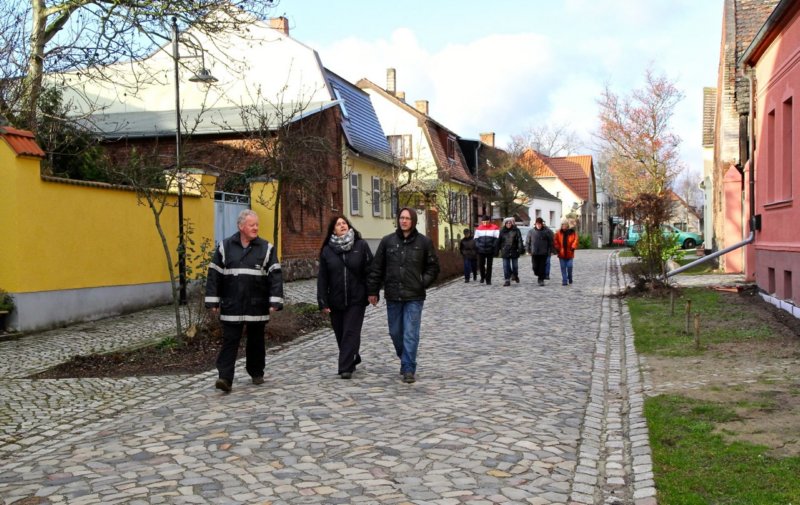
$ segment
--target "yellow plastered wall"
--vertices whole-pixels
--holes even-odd
[[[273,244],[275,243],[274,236],[275,210],[277,190],[277,182],[273,181],[255,181],[250,184],[251,192],[251,208],[259,217],[259,236],[267,240]],[[278,230],[279,244],[282,244],[282,235],[280,229]],[[279,248],[278,255],[280,261],[281,253]]]
[[[143,202],[139,202],[135,192],[98,183],[58,182],[40,177],[38,159],[18,158],[9,147],[0,141],[0,207],[2,239],[0,245],[0,287],[10,292],[18,293],[164,282],[169,280],[166,256],[155,224],[153,212]],[[206,190],[204,197],[189,193],[184,196],[184,217],[192,220],[197,248],[206,236],[214,243],[214,204],[212,195],[216,177],[209,175],[195,175]],[[177,262],[178,211],[175,206],[167,206],[160,217],[172,256],[173,264]],[[175,203],[175,197],[170,195],[170,202]]]

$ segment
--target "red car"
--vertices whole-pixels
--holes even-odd
[[[623,246],[625,245],[625,241],[624,237],[615,237],[612,242],[614,245],[619,246]]]

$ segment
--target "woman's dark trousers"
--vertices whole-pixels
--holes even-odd
[[[330,315],[332,325],[336,338],[339,351],[338,373],[353,372],[361,359],[359,354],[360,350],[361,333],[366,306],[360,305],[351,305],[343,310],[331,310]]]
[[[216,361],[219,377],[233,383],[236,359],[244,327],[247,327],[246,354],[246,370],[251,377],[263,377],[265,366],[265,338],[264,333],[266,321],[238,323],[222,322],[223,343]]]

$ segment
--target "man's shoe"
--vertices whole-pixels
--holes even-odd
[[[485,282],[484,278],[481,278],[480,281],[481,285],[482,284]]]
[[[351,379],[352,377],[352,372],[342,372],[340,375],[341,379]]]
[[[465,283],[469,283],[470,282],[469,278],[466,278],[465,281]]]
[[[503,286],[506,287],[510,286],[510,280],[505,280]]]
[[[515,275],[514,277],[513,275],[513,280],[517,283],[521,282],[520,281],[519,277]]]
[[[549,276],[545,276],[544,279],[545,280],[550,280],[550,277]]]
[[[490,280],[486,280],[486,285],[491,285],[491,281]]]
[[[252,377],[252,383],[256,385],[260,385],[264,383],[264,378],[263,376],[260,376],[256,377]]]
[[[539,286],[544,286],[544,282],[543,280],[539,280],[538,283]]]
[[[216,380],[215,385],[216,388],[222,390],[222,391],[227,393],[231,392],[232,387],[231,386],[231,382],[225,379],[221,378],[220,378]]]
[[[404,374],[403,372],[403,379],[402,379],[404,383],[414,383],[415,381],[415,377],[413,373],[409,372],[405,372]]]

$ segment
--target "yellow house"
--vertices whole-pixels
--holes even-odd
[[[347,217],[375,252],[382,237],[394,231],[397,211],[396,185],[402,174],[408,171],[393,158],[388,141],[379,122],[369,95],[359,88],[331,71],[326,69],[328,81],[341,110],[343,138],[342,158],[343,178],[343,205],[342,214]]]
[[[356,84],[368,93],[372,99],[379,120],[388,137],[393,157],[403,161],[413,174],[399,186],[401,206],[417,207],[419,216],[418,229],[430,238],[437,248],[452,244],[461,236],[463,229],[472,226],[471,218],[474,195],[475,180],[469,170],[459,143],[459,136],[430,117],[428,100],[416,101],[414,108],[405,102],[405,94],[395,90],[395,69],[389,69],[387,73],[387,90],[366,79],[362,79]]]

